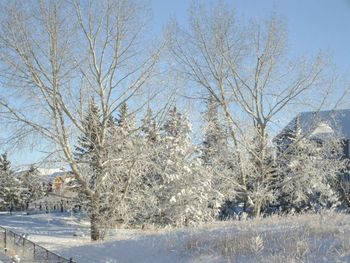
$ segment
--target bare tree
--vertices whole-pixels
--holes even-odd
[[[187,31],[176,24],[172,24],[172,53],[179,65],[178,70],[187,78],[194,82],[200,88],[213,96],[220,106],[228,127],[238,161],[238,180],[234,180],[233,186],[238,196],[252,207],[255,215],[259,216],[263,207],[273,201],[274,164],[271,160],[271,140],[267,134],[273,130],[274,121],[292,107],[299,105],[314,96],[320,98],[314,101],[314,108],[319,109],[324,105],[332,88],[332,81],[326,82],[325,75],[328,70],[327,63],[320,54],[313,59],[303,59],[291,60],[288,51],[287,31],[282,20],[273,17],[267,21],[252,22],[247,26],[237,19],[231,8],[224,1],[220,1],[209,13],[202,5],[194,3],[190,11],[190,27]]]
[[[153,95],[144,96],[145,89],[155,74],[160,55],[161,45],[154,48],[148,48],[144,33],[147,20],[147,8],[132,0],[74,1],[55,0],[43,1],[6,1],[2,3],[0,38],[0,57],[1,93],[0,97],[1,117],[6,124],[13,124],[17,129],[7,138],[9,142],[15,142],[34,134],[40,136],[40,141],[50,143],[51,147],[49,153],[57,152],[70,167],[82,190],[89,199],[91,211],[91,237],[93,241],[99,238],[95,207],[101,195],[100,188],[108,173],[105,167],[110,166],[113,161],[102,158],[106,143],[106,132],[111,115],[125,102],[137,98],[137,107],[142,107]],[[97,153],[100,173],[96,179],[94,186],[90,185],[74,157],[73,150],[77,134],[84,131],[83,114],[91,97],[93,97],[101,111],[101,128],[97,135],[95,148]]]

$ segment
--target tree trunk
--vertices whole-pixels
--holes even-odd
[[[95,196],[93,196],[91,202],[91,214],[90,221],[91,225],[90,229],[91,233],[91,240],[94,241],[99,240],[100,238],[100,232],[98,218],[99,214],[97,202]]]
[[[258,218],[261,216],[261,211],[262,205],[260,203],[256,203],[255,205],[254,203],[254,215],[257,219]]]
[[[92,214],[91,217],[91,240],[94,241],[99,240],[100,238],[99,229],[97,220],[97,216],[94,214]]]

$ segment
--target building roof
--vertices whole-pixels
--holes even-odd
[[[340,110],[333,110],[314,112],[303,112],[294,117],[292,121],[277,135],[275,139],[277,139],[288,131],[295,131],[297,122],[302,136],[317,138],[331,135],[333,137],[343,138],[350,139],[350,109],[342,109]]]

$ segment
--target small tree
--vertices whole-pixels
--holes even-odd
[[[31,166],[30,169],[23,174],[20,179],[21,181],[21,199],[25,206],[25,209],[28,210],[29,206],[30,203],[39,199],[43,197],[44,196],[44,192],[43,185],[39,178],[38,177],[39,173],[37,169],[33,166]]]
[[[5,153],[0,156],[0,205],[8,210],[12,214],[13,210],[21,205],[21,194],[20,196],[21,190],[20,181],[14,177],[14,174],[11,168],[11,163],[7,158],[7,154]]]

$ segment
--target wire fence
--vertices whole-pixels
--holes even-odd
[[[7,255],[19,257],[21,262],[46,263],[77,263],[71,259],[67,259],[59,255],[52,252],[22,236],[0,226],[0,248],[5,251]]]

